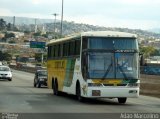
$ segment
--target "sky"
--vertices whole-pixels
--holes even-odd
[[[67,21],[73,21],[76,23],[82,23],[86,24],[102,26],[107,27],[119,27],[123,28],[140,29],[146,30],[156,28],[160,28],[160,0],[64,0],[63,15],[63,19]],[[35,18],[54,19],[54,15],[51,15],[55,13],[58,14],[57,19],[61,19],[62,0],[0,0],[0,16],[9,16],[26,17]]]

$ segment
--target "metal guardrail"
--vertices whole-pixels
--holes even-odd
[[[13,69],[27,72],[34,73],[36,72],[37,68],[33,67],[24,66],[10,65],[8,66]]]
[[[154,75],[160,75],[160,66],[158,65],[154,65],[150,66],[141,66],[140,69],[141,74]]]

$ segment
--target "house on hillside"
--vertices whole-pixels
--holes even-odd
[[[0,34],[0,41],[3,37],[4,39],[5,34],[1,33]]]

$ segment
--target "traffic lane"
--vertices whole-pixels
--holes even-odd
[[[53,92],[45,87],[45,86],[40,89],[35,88],[33,87],[34,75],[33,73],[29,73],[20,71],[13,70],[12,75],[13,73],[13,80],[10,82],[3,80],[1,81],[3,85],[1,86],[4,87],[5,85],[5,90],[0,90],[0,92],[3,91],[3,93],[10,94],[23,94],[27,93],[25,94],[31,93],[29,94],[44,93],[49,93]],[[44,87],[44,91],[43,89]]]
[[[0,112],[20,112],[24,113],[29,112],[35,113],[33,112],[42,113],[94,113],[115,113],[132,112],[130,113],[137,112],[159,112],[159,106],[160,102],[159,99],[150,97],[140,96],[140,98],[130,99],[128,99],[127,103],[124,105],[118,103],[116,99],[112,99],[112,100],[108,99],[94,100],[88,100],[84,103],[78,102],[75,97],[76,96],[68,95],[64,94],[63,96],[55,96],[52,94],[52,90],[48,89],[44,87],[39,89],[33,87],[33,78],[34,74],[23,72],[17,71],[13,71],[13,81],[11,82],[5,81],[1,81],[0,84]]]
[[[159,109],[158,105],[153,105],[151,104],[147,105],[141,104],[137,104],[135,100],[134,104],[129,101],[124,105],[117,103],[117,100],[107,100],[109,99],[103,100],[87,100],[87,102],[83,103],[77,101],[75,97],[70,95],[60,96],[55,96],[51,94],[43,94],[45,93],[39,94],[41,93],[33,94],[28,94],[24,93],[26,94],[16,94],[10,95],[12,94],[0,95],[3,96],[3,102],[0,98],[1,105],[0,112],[12,112],[33,113],[125,113],[142,113],[140,112],[149,113],[156,113],[160,112]]]

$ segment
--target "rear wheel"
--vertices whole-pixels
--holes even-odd
[[[36,83],[34,78],[34,84],[33,82],[34,87],[36,87]]]
[[[126,103],[127,98],[118,98],[118,102],[122,104]]]
[[[53,84],[53,89],[54,95],[59,95],[58,86],[58,84],[57,79]]]

